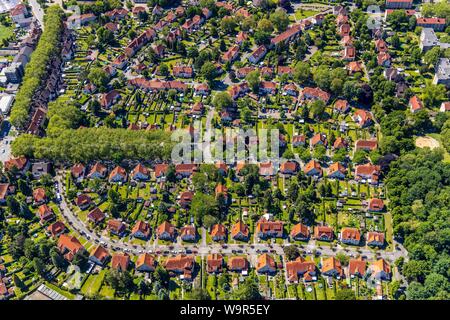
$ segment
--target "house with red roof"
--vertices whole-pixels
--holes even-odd
[[[65,234],[61,234],[58,240],[57,246],[59,251],[64,257],[68,262],[72,261],[74,256],[79,252],[81,252],[85,251],[85,249],[81,244],[77,238]]]
[[[227,265],[228,271],[235,272],[240,272],[244,275],[246,275],[248,270],[249,265],[248,261],[245,257],[239,256],[233,256],[228,258],[228,262]]]
[[[222,224],[216,224],[212,226],[211,229],[210,233],[212,240],[217,242],[226,240],[227,232],[227,231],[226,227]]]
[[[306,282],[314,281],[317,280],[317,270],[314,261],[306,261],[303,257],[299,257],[293,261],[286,262],[286,270],[287,278],[290,283],[298,283],[301,278]]]
[[[136,181],[147,181],[150,177],[150,170],[146,167],[140,163],[138,163],[134,168],[131,173],[131,178]]]
[[[67,231],[67,229],[64,223],[60,221],[57,221],[48,226],[47,230],[48,234],[52,236],[54,238],[59,237],[59,236]]]
[[[304,172],[306,176],[314,176],[321,177],[323,173],[322,169],[319,162],[315,160],[312,159],[304,166],[303,171]]]
[[[344,275],[344,271],[342,268],[340,261],[335,258],[336,257],[331,257],[327,258],[321,258],[322,266],[321,273],[326,276],[334,277],[338,279],[342,278]]]
[[[111,219],[107,221],[107,228],[110,233],[118,236],[121,237],[123,236],[126,230],[126,226],[122,221],[115,219]]]
[[[414,95],[414,96],[410,98],[408,106],[411,112],[412,113],[416,113],[423,109],[424,107],[424,106],[420,98],[416,95]]]
[[[340,180],[345,179],[346,173],[347,173],[347,169],[339,162],[335,162],[330,165],[328,169],[328,173],[327,177],[331,179],[338,179]]]
[[[110,172],[108,181],[111,183],[123,182],[122,183],[126,182],[127,178],[127,173],[125,169],[119,166],[117,166]]]
[[[91,169],[87,177],[91,179],[101,179],[105,178],[108,170],[106,166],[105,166],[99,162],[96,162],[92,168]]]
[[[368,180],[369,183],[374,184],[378,184],[378,181],[381,173],[381,169],[380,166],[368,163],[368,164],[361,165],[357,165],[355,168],[355,179],[358,180]]]
[[[98,245],[92,250],[89,257],[89,261],[90,261],[98,265],[102,266],[106,265],[111,257],[108,250],[100,245]]]
[[[112,90],[109,92],[101,95],[100,100],[100,104],[103,108],[108,109],[118,101],[119,101],[121,97],[120,93],[116,90]]]
[[[257,262],[255,267],[256,271],[260,274],[273,274],[276,272],[277,268],[276,262],[272,256],[266,253],[261,255],[257,258]]]
[[[159,225],[156,231],[157,237],[162,240],[173,241],[175,237],[175,228],[173,225],[166,221],[165,221],[160,225]]]
[[[212,273],[217,274],[222,272],[223,270],[224,260],[222,255],[221,254],[213,253],[214,254],[209,254],[207,257],[206,265],[206,269],[208,273]]]
[[[384,246],[385,242],[385,237],[384,233],[380,232],[370,231],[372,232],[368,232],[366,236],[366,244],[369,246],[374,246],[382,248]]]
[[[135,265],[137,271],[144,272],[152,272],[155,270],[156,266],[156,259],[151,255],[147,253],[142,253],[137,259]]]
[[[130,256],[126,253],[116,253],[112,255],[111,264],[111,269],[123,272],[127,270],[129,270],[128,269],[130,265]]]
[[[253,64],[257,64],[267,53],[268,52],[266,47],[263,45],[261,45],[255,49],[250,55],[248,58],[249,62]]]
[[[271,221],[267,220],[263,217],[262,219],[258,221],[255,230],[255,235],[259,237],[260,239],[275,238],[282,238],[284,234],[284,229],[283,222],[281,221]]]
[[[197,236],[195,225],[191,224],[193,225],[187,225],[181,228],[180,231],[180,236],[182,240],[182,241],[193,242],[196,240]]]
[[[309,228],[305,225],[301,223],[298,223],[292,227],[290,234],[291,238],[298,241],[307,241],[310,237],[310,235]]]
[[[39,206],[38,212],[41,224],[44,224],[54,219],[55,217],[55,213],[54,215],[53,209],[46,204],[42,204],[44,205]]]
[[[147,239],[150,237],[151,229],[150,225],[146,222],[141,220],[138,220],[133,227],[131,231],[131,236],[135,238],[138,238],[146,240]]]
[[[188,281],[192,280],[192,273],[194,272],[195,264],[194,258],[193,256],[181,254],[175,257],[169,257],[166,261],[164,265],[165,269],[171,274],[180,275],[180,280],[188,280]]]
[[[367,263],[361,258],[357,258],[359,259],[351,259],[349,260],[348,273],[351,279],[356,277],[358,278],[362,278],[366,275],[367,269]]]
[[[382,199],[376,198],[372,198],[369,200],[368,211],[371,212],[380,212],[384,210],[384,203]]]
[[[87,216],[87,219],[92,222],[96,225],[100,223],[105,219],[105,215],[100,208],[97,207],[92,210],[91,210]]]
[[[361,241],[361,234],[360,232],[357,228],[353,228],[347,227],[342,229],[339,235],[339,238],[342,243],[349,245],[359,245]]]
[[[239,220],[238,222],[234,224],[231,230],[231,235],[232,239],[242,241],[248,241],[249,237],[249,229],[248,227],[243,221]]]
[[[328,226],[316,226],[314,229],[314,237],[316,240],[325,241],[332,241],[334,233],[332,228]]]
[[[33,195],[34,205],[39,205],[45,203],[47,200],[45,189],[40,187],[41,188],[35,188],[37,189],[33,190]]]

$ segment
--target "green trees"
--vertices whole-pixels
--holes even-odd
[[[58,136],[49,136],[44,138],[40,138],[28,134],[24,134],[18,137],[14,142],[12,146],[13,154],[18,155],[41,159],[42,158],[51,159],[57,161],[68,161],[72,162],[102,160],[111,160],[120,161],[124,159],[167,159],[170,155],[172,143],[169,140],[168,134],[162,131],[151,132],[142,130],[140,131],[135,131],[124,129],[112,129],[103,127],[101,128],[88,128],[76,130],[70,129],[61,130]]]
[[[98,87],[103,87],[107,85],[109,80],[108,74],[102,68],[98,67],[92,67],[88,75],[88,78],[91,83]]]
[[[398,239],[402,240],[409,253],[410,261],[402,265],[402,273],[410,283],[406,295],[408,299],[441,299],[449,294],[448,268],[450,264],[446,250],[447,235],[450,231],[449,219],[450,215],[448,200],[450,192],[447,181],[450,176],[450,164],[443,162],[443,156],[441,152],[420,149],[403,155],[394,162],[388,175],[386,185],[389,192],[390,206],[394,223],[394,232]]]
[[[217,111],[221,111],[233,105],[233,101],[229,93],[224,91],[221,92],[218,92],[214,97],[212,103],[214,107],[215,107]]]
[[[24,78],[21,86],[17,94],[11,113],[11,121],[13,125],[22,130],[29,120],[29,113],[34,95],[46,77],[47,67],[56,54],[60,52],[60,41],[63,27],[62,22],[62,11],[59,6],[52,6],[47,9],[45,17],[44,30],[41,36],[35,51],[32,53],[30,62],[27,65]]]
[[[212,62],[208,61],[209,62],[205,62],[201,68],[200,74],[209,82],[207,83],[211,83],[217,75],[217,71],[216,67]]]
[[[287,14],[284,10],[279,9],[270,15],[270,20],[277,30],[278,32],[282,32],[286,30],[289,24],[289,18]]]
[[[338,300],[356,300],[356,296],[354,291],[351,289],[340,289],[336,294],[335,299]]]
[[[259,70],[253,70],[255,71],[251,71],[246,77],[246,81],[247,80],[250,87],[253,92],[256,93],[259,91],[260,81],[260,74]]]

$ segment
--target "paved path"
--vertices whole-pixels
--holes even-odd
[[[41,6],[37,1],[38,0],[28,0],[29,4],[31,7],[33,15],[39,22],[43,31],[44,28],[44,12]]]

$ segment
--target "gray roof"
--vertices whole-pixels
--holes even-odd
[[[450,60],[447,58],[441,58],[436,68],[436,77],[441,80],[446,80],[450,79]]]

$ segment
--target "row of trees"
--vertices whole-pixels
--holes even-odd
[[[13,125],[19,128],[23,128],[27,123],[29,118],[30,106],[32,105],[33,97],[45,78],[48,71],[47,68],[52,60],[60,51],[60,42],[63,29],[62,16],[63,13],[59,6],[52,6],[47,9],[44,25],[44,29],[36,49],[31,56],[31,59],[26,68],[23,82],[17,94],[11,113],[11,121]]]

